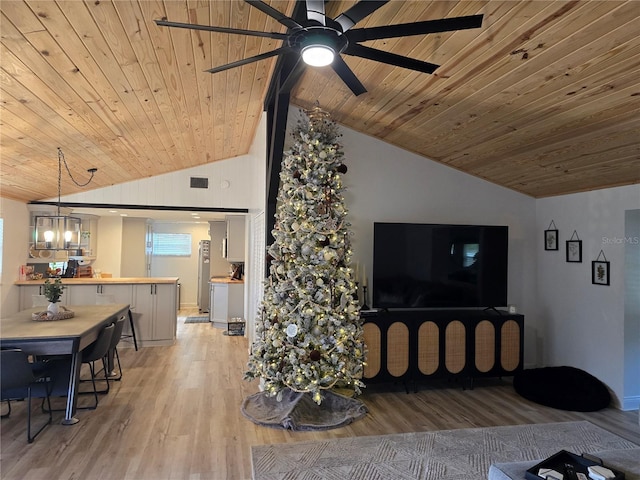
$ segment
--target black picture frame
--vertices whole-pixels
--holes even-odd
[[[603,261],[597,260],[592,262],[592,284],[598,285],[609,286],[610,284],[610,261]]]
[[[573,263],[582,263],[582,240],[567,240],[566,243],[566,262]]]
[[[544,230],[544,242],[545,250],[550,251],[555,251],[559,250],[558,243],[558,230],[557,229],[553,230]]]

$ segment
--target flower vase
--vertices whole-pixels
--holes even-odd
[[[59,306],[57,302],[51,302],[48,304],[47,311],[49,312],[53,315],[57,315],[59,312]]]

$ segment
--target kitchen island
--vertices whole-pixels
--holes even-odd
[[[171,345],[175,342],[177,321],[177,301],[178,277],[124,277],[122,278],[61,278],[62,282],[66,287],[60,300],[61,305],[89,305],[114,303],[131,305],[137,342],[139,346],[162,346]],[[46,305],[46,300],[43,295],[43,287],[45,279],[14,282],[20,287],[20,310]],[[127,322],[123,335],[131,335],[130,328]]]
[[[210,286],[210,305],[209,310],[210,320],[213,326],[219,328],[227,329],[229,320],[233,318],[242,318],[244,321],[244,281],[234,279],[227,277],[211,277],[209,284]]]

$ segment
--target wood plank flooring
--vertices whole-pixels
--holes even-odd
[[[101,397],[97,411],[81,410],[76,414],[80,421],[76,426],[61,426],[62,413],[54,415],[54,422],[30,446],[26,440],[26,405],[22,402],[14,402],[12,416],[1,421],[0,476],[3,480],[24,479],[122,479],[145,480],[183,479],[196,480],[251,479],[250,446],[260,444],[295,442],[331,438],[502,425],[587,420],[640,445],[639,412],[624,412],[614,409],[591,413],[579,413],[554,410],[531,403],[516,395],[508,380],[492,379],[477,381],[474,390],[464,390],[453,381],[420,386],[418,392],[407,394],[401,384],[386,391],[379,387],[367,388],[361,398],[371,411],[366,417],[344,428],[321,432],[292,432],[260,427],[244,418],[240,410],[241,399],[258,390],[257,383],[242,380],[247,358],[247,340],[243,337],[228,337],[208,324],[184,324],[182,317],[178,323],[178,340],[172,347],[119,348],[125,376],[121,382],[114,382],[110,393]]]

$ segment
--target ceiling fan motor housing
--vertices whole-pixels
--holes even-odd
[[[288,39],[289,46],[299,51],[312,46],[321,46],[330,48],[337,54],[341,53],[348,47],[348,39],[338,31],[324,26],[308,27],[292,34]]]

